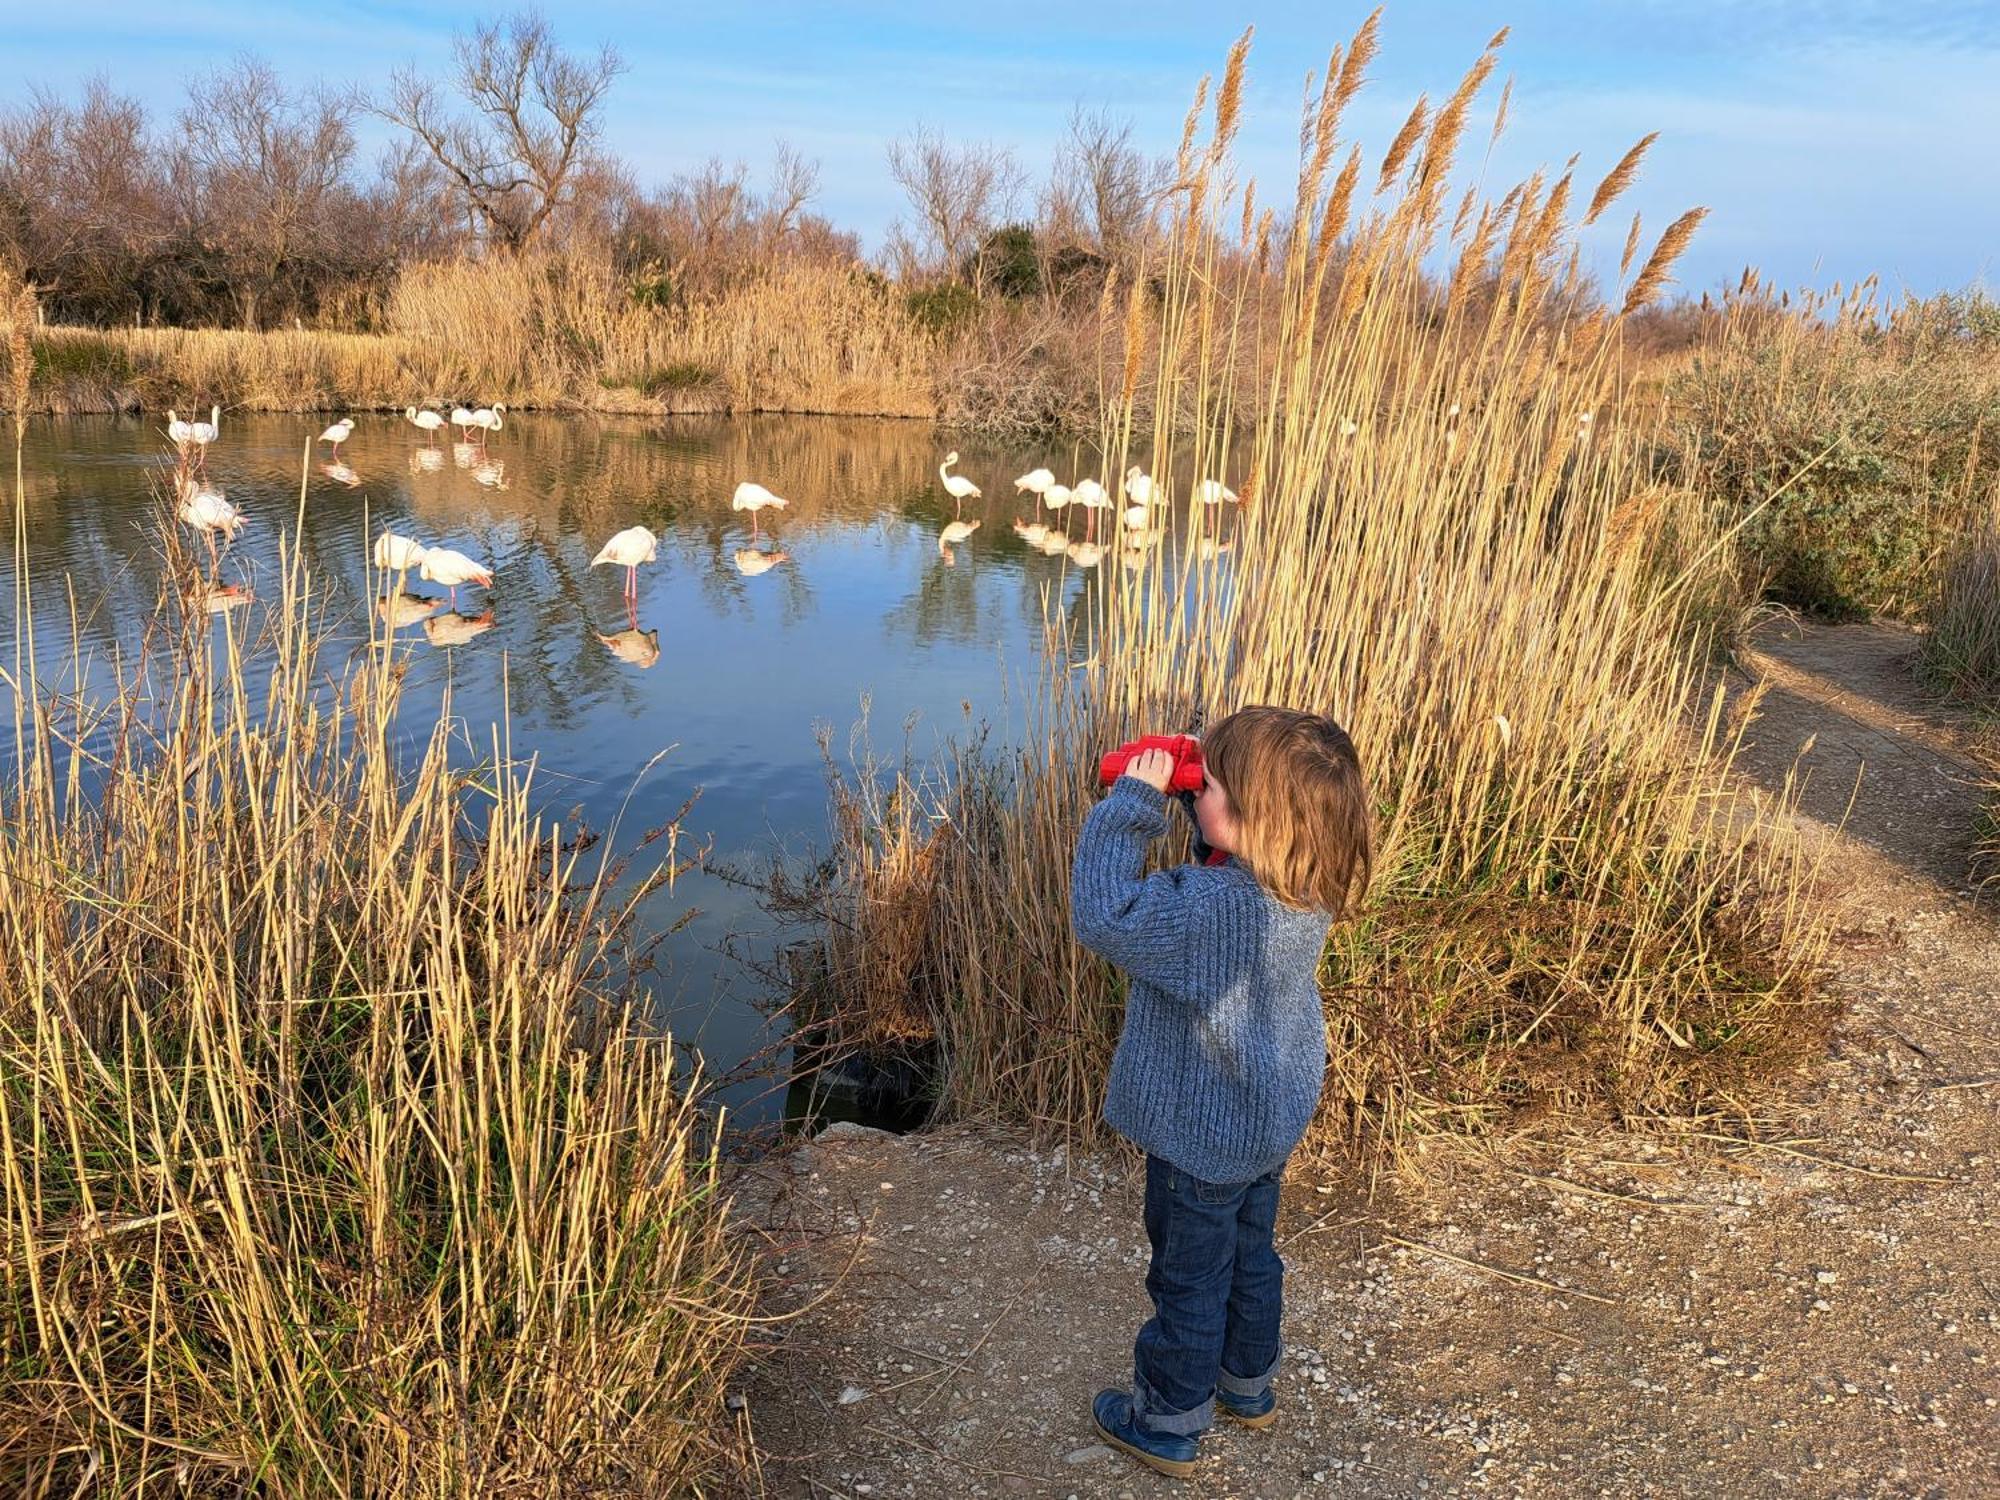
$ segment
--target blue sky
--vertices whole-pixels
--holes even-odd
[[[1509,128],[1486,173],[1499,187],[1578,152],[1583,192],[1643,133],[1662,131],[1637,188],[1585,241],[1594,262],[1613,268],[1632,208],[1656,231],[1689,205],[1705,204],[1712,214],[1680,270],[1684,287],[1711,288],[1753,263],[1784,286],[1824,285],[1878,271],[1891,292],[1965,286],[2000,273],[2000,5],[1931,0],[1902,5],[1805,0],[1607,0],[1597,4],[1444,2],[1390,5],[1371,82],[1346,127],[1376,157],[1419,93],[1446,94],[1495,29],[1514,28],[1472,138],[1482,144],[1501,80],[1515,78]],[[607,120],[607,140],[650,183],[718,156],[761,169],[782,137],[822,164],[821,210],[875,247],[903,206],[883,164],[884,143],[921,123],[953,137],[1008,144],[1031,173],[1043,173],[1076,101],[1131,118],[1147,145],[1171,151],[1197,78],[1215,69],[1243,24],[1257,24],[1238,170],[1274,187],[1294,175],[1300,84],[1367,14],[1367,5],[1159,3],[1138,6],[1017,0],[1005,5],[928,4],[701,6],[603,0],[589,7],[544,7],[562,40],[575,48],[611,41],[627,59]],[[95,71],[164,114],[177,108],[186,79],[246,49],[295,79],[375,87],[399,64],[447,65],[454,7],[327,0],[308,7],[220,0],[163,13],[136,0],[96,0],[71,8],[1,0],[9,53],[0,104],[19,103],[34,82],[69,92]]]

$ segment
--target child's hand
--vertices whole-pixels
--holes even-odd
[[[1158,792],[1165,793],[1174,773],[1176,758],[1165,750],[1149,749],[1138,754],[1129,761],[1123,775],[1140,781]]]

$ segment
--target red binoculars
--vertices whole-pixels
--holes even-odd
[[[1189,735],[1151,735],[1126,743],[1103,756],[1100,765],[1100,782],[1107,786],[1124,774],[1130,761],[1140,753],[1153,750],[1164,751],[1174,758],[1174,768],[1167,788],[1169,792],[1200,792],[1205,784],[1205,772],[1199,740]]]

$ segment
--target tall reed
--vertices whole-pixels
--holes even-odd
[[[288,550],[276,599],[212,616],[213,587],[169,528],[160,614],[110,669],[110,690],[29,680],[22,651],[9,678],[12,756],[0,801],[0,1257],[5,1267],[0,1332],[0,1467],[8,1494],[553,1495],[698,1491],[721,1453],[712,1394],[740,1353],[748,1278],[716,1205],[717,1152],[664,1037],[649,1030],[616,979],[634,902],[676,871],[672,827],[657,868],[616,896],[617,872],[538,814],[532,764],[514,756],[504,724],[455,744],[449,714],[398,753],[399,657],[379,638],[345,664],[322,633],[320,586]]]
[[[1700,597],[1729,543],[1690,491],[1654,485],[1643,463],[1655,432],[1620,425],[1619,320],[1586,298],[1571,249],[1567,183],[1530,182],[1447,225],[1444,185],[1486,57],[1435,117],[1419,109],[1371,180],[1337,142],[1340,109],[1375,47],[1371,20],[1307,113],[1294,234],[1270,277],[1245,268],[1223,117],[1202,146],[1191,115],[1164,257],[1143,271],[1156,288],[1146,414],[1109,387],[1101,435],[1106,475],[1138,462],[1172,493],[1223,477],[1244,497],[1229,551],[1195,505],[1187,544],[1094,584],[1081,626],[1051,618],[1050,663],[1021,753],[994,757],[971,744],[885,805],[936,808],[929,820],[885,825],[815,892],[829,936],[801,1003],[819,1014],[892,989],[877,965],[855,990],[856,934],[897,902],[923,917],[925,941],[909,943],[900,1013],[935,1016],[947,1108],[1091,1127],[1120,1016],[1122,980],[1071,939],[1067,872],[1101,749],[1138,731],[1180,728],[1251,702],[1330,711],[1354,733],[1379,802],[1382,872],[1365,915],[1332,935],[1321,974],[1332,1048],[1325,1135],[1397,1144],[1415,1130],[1486,1128],[1522,1110],[1714,1108],[1757,1071],[1796,1056],[1825,1018],[1810,985],[1818,939],[1800,868],[1769,806],[1739,791],[1730,762],[1739,728],[1708,683]],[[1646,261],[1622,305],[1640,307],[1662,284],[1693,220],[1684,217]],[[1424,273],[1438,258],[1459,268],[1442,291]],[[1240,98],[1240,46],[1219,95]],[[880,848],[913,840],[921,860]]]

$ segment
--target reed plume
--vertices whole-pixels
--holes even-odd
[[[1642,160],[1648,150],[1659,138],[1659,132],[1655,131],[1644,136],[1627,152],[1601,182],[1594,193],[1582,222],[1585,227],[1592,225],[1609,205],[1627,189],[1636,176]]]
[[[1620,316],[1629,315],[1652,302],[1668,280],[1672,265],[1684,251],[1708,212],[1706,207],[1698,207],[1690,210],[1674,221],[1663,235],[1630,290],[1620,310]]]
[[[1367,68],[1379,52],[1379,27],[1383,9],[1379,6],[1367,18],[1350,41],[1346,60],[1341,69],[1338,86],[1335,91],[1333,113],[1337,120],[1363,85]]]
[[[1378,195],[1386,190],[1398,176],[1423,133],[1428,114],[1428,95],[1421,95],[1385,154],[1375,190]]]
[[[1227,152],[1238,129],[1245,67],[1255,27],[1247,27],[1231,49],[1226,62],[1223,83],[1217,98],[1215,127],[1210,149],[1211,159],[1220,160]]]
[[[1621,279],[1628,273],[1639,242],[1641,231],[1642,215],[1635,211],[1625,242],[1619,265],[1619,275]]]

